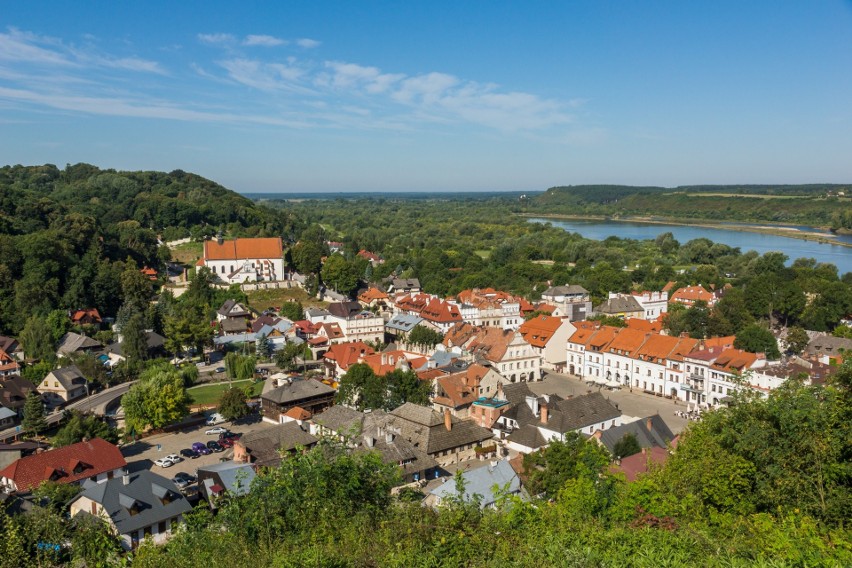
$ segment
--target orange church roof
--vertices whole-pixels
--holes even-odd
[[[282,240],[279,236],[275,238],[239,238],[231,240],[224,240],[220,245],[218,241],[204,241],[204,260],[234,260],[282,258],[283,254]]]

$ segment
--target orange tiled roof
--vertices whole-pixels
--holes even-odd
[[[498,362],[502,360],[515,333],[514,331],[501,329],[492,327],[479,328],[478,332],[470,343],[468,349],[472,352],[476,352],[492,362]]]
[[[72,313],[71,317],[71,321],[76,323],[83,321],[87,319],[91,321],[98,322],[102,321],[100,314],[96,308],[88,308],[90,309],[77,310]]]
[[[591,347],[593,351],[603,351],[615,337],[615,335],[620,328],[616,328],[611,326],[602,326],[590,335],[586,342],[587,349]]]
[[[459,322],[455,324],[444,334],[443,345],[447,347],[462,346],[466,344],[475,336],[479,329],[479,328],[467,322]]]
[[[648,320],[637,318],[627,318],[625,322],[628,328],[648,332],[658,332],[662,330],[662,323],[659,319],[653,320]]]
[[[518,330],[529,344],[535,347],[543,348],[550,340],[556,332],[561,326],[563,322],[560,318],[544,315],[540,315],[523,323]]]
[[[283,254],[282,240],[278,237],[273,238],[240,238],[223,241],[221,245],[216,241],[204,241],[204,260],[233,260],[256,259],[275,259],[282,258]]]
[[[679,289],[673,293],[670,299],[672,301],[684,303],[692,303],[699,300],[702,300],[706,302],[712,302],[714,298],[713,294],[700,285],[695,286],[688,286]]]
[[[605,348],[606,351],[623,355],[633,357],[646,341],[650,334],[635,329],[627,328],[622,328],[617,331],[613,338]]]
[[[325,354],[324,358],[335,362],[339,367],[345,371],[353,364],[358,363],[363,357],[374,354],[374,350],[362,341],[332,345]]]
[[[751,367],[758,358],[757,354],[748,352],[738,349],[726,349],[720,354],[711,365],[712,368],[729,372],[733,371],[740,372]]]
[[[382,376],[397,369],[397,365],[402,362],[406,362],[410,368],[415,369],[423,367],[427,362],[427,358],[421,355],[400,350],[395,350],[371,354],[363,357],[362,362],[370,366],[376,375]]]
[[[295,420],[307,420],[311,418],[311,413],[304,409],[298,406],[295,406],[288,410],[284,415]]]
[[[442,323],[458,322],[463,320],[457,306],[434,297],[420,312],[420,316],[425,320]]]
[[[365,303],[369,303],[376,300],[384,300],[388,299],[388,295],[377,288],[372,287],[367,290],[358,296],[359,301],[361,301]]]
[[[725,349],[732,348],[736,337],[732,335],[731,336],[717,337],[710,338],[702,340],[703,348],[718,348]]]

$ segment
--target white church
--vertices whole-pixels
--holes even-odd
[[[282,238],[239,238],[231,240],[220,239],[204,241],[203,257],[198,261],[197,266],[207,266],[218,279],[228,284],[263,281],[275,281],[283,279],[284,267]]]

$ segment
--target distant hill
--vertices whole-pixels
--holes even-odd
[[[670,188],[654,186],[586,185],[553,187],[530,198],[525,204],[527,212],[575,215],[638,216],[653,216],[677,219],[701,219],[752,222],[767,222],[830,227],[834,229],[852,229],[852,184],[802,184],[798,185],[699,185]]]

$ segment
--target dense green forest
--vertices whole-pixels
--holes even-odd
[[[234,236],[267,236],[292,234],[300,226],[286,210],[273,211],[199,176],[182,172],[121,172],[105,170],[86,164],[78,164],[59,170],[55,165],[0,167],[0,333],[18,333],[30,316],[47,314],[56,309],[98,308],[102,315],[114,316],[122,303],[121,276],[126,270],[147,266],[162,268],[170,253],[160,242],[190,236],[199,239],[221,231]]]
[[[831,184],[811,184],[807,185],[764,185],[684,186],[673,188],[606,185],[587,185],[554,187],[523,201],[525,212],[576,215],[634,216],[649,216],[679,220],[699,220],[782,223],[841,229],[852,229],[852,200],[849,193],[852,186]]]

